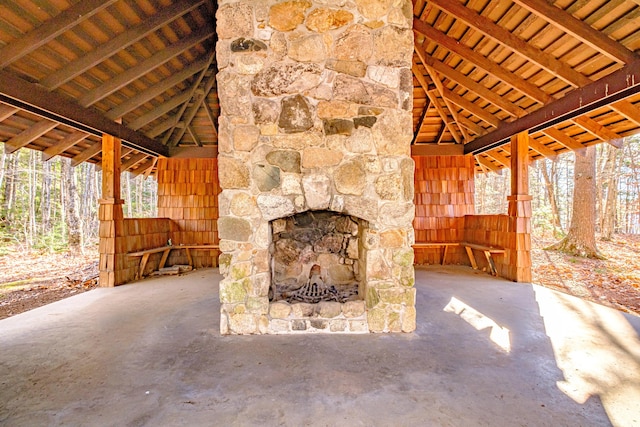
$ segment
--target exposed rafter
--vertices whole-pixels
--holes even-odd
[[[98,142],[85,149],[85,150],[73,157],[71,161],[71,165],[75,167],[81,163],[90,159],[102,151],[102,143]]]
[[[47,161],[55,156],[60,154],[69,148],[89,137],[87,133],[78,131],[74,131],[65,137],[55,144],[44,150],[42,154],[42,160]]]
[[[563,121],[574,119],[595,108],[611,103],[640,92],[640,58],[634,62],[615,72],[599,80],[581,88],[573,90],[563,97],[523,117],[512,122],[505,123],[493,132],[478,138],[465,146],[465,153],[471,153],[476,154],[509,142],[509,136],[525,131],[535,132],[546,129]]]
[[[83,106],[90,106],[137,79],[182,53],[197,44],[213,36],[214,30],[209,27],[204,27],[197,30],[188,37],[184,38],[162,50],[139,64],[118,75],[112,79],[97,87],[79,98],[79,103]]]
[[[62,95],[47,91],[42,87],[24,80],[6,71],[0,71],[0,101],[24,109],[49,120],[62,123],[80,131],[100,136],[104,133],[109,134],[121,139],[130,146],[153,155],[166,155],[167,150],[165,146],[142,134],[134,131],[105,117],[101,112],[91,108],[83,108],[72,100]]]
[[[107,112],[106,116],[114,120],[120,118],[133,110],[165,92],[169,89],[189,78],[195,74],[202,71],[204,68],[209,66],[209,57],[205,57],[187,66],[183,69],[158,83],[134,97],[129,99],[117,106]]]
[[[536,86],[530,83],[477,52],[467,46],[460,43],[455,39],[446,35],[428,24],[418,19],[414,19],[414,31],[418,32],[441,46],[457,54],[471,63],[483,69],[490,74],[499,79],[504,81],[518,91],[543,104],[552,100],[551,96]]]
[[[0,68],[4,68],[10,64],[32,52],[66,31],[74,27],[97,13],[113,4],[119,0],[84,0],[75,4],[39,26],[19,39],[7,45],[0,49]]]
[[[514,0],[518,5],[530,11],[571,35],[605,55],[613,59],[623,63],[628,64],[636,61],[638,57],[623,45],[610,38],[606,35],[583,22],[561,9],[543,0]]]
[[[458,144],[462,142],[462,141],[460,136],[458,132],[450,121],[448,116],[444,110],[438,102],[436,97],[432,94],[429,85],[421,71],[418,69],[417,65],[413,64],[412,67],[413,73],[427,95],[430,101],[430,104],[434,106],[440,117],[442,121]]]
[[[56,127],[59,124],[46,119],[40,121],[33,126],[25,130],[5,143],[5,153],[12,153],[27,145]]]
[[[142,21],[139,25],[124,32],[89,53],[70,63],[41,81],[41,84],[51,90],[58,87],[103,61],[155,31],[163,26],[203,4],[204,0],[182,0],[167,7],[162,8],[158,13]]]
[[[551,55],[532,45],[506,29],[496,24],[487,18],[466,7],[457,1],[443,0],[430,0],[430,3],[462,20],[478,31],[491,38],[500,44],[505,46],[528,60],[533,62],[553,74],[558,76],[576,87],[583,86],[591,82],[588,78]]]

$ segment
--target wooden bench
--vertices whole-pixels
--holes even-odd
[[[497,270],[493,259],[492,254],[504,254],[505,250],[502,248],[495,247],[472,243],[466,242],[461,242],[460,245],[464,247],[466,251],[473,268],[477,270],[478,268],[473,251],[475,249],[483,252],[488,263],[493,276],[497,276]]]
[[[158,268],[159,270],[165,267],[164,266],[172,249],[185,249],[189,265],[193,267],[193,261],[190,250],[193,249],[204,249],[215,250],[219,249],[219,245],[208,244],[208,245],[170,245],[129,253],[128,256],[133,257],[142,257],[138,271],[136,274],[136,280],[144,277],[144,270],[151,254],[163,252]]]
[[[441,261],[441,265],[445,264],[448,248],[452,246],[460,246],[464,247],[472,267],[477,270],[478,268],[476,260],[474,255],[473,250],[478,250],[483,252],[488,263],[492,275],[497,276],[497,270],[493,259],[492,254],[504,254],[505,250],[501,248],[466,242],[422,242],[413,244],[413,249],[422,249],[444,247]]]
[[[424,243],[415,243],[413,246],[414,249],[424,249],[438,247],[444,247],[441,260],[441,265],[444,265],[445,263],[447,253],[450,246],[459,246],[459,242],[428,242]]]

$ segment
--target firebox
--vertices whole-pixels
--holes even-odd
[[[270,246],[271,260],[271,288],[268,295],[271,303],[280,302],[272,312],[282,318],[280,322],[283,330],[314,331],[368,332],[363,295],[367,292],[364,277],[366,252],[361,239],[364,229],[368,228],[368,222],[353,216],[324,210],[306,212],[271,221],[272,241]]]

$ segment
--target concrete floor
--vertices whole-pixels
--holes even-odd
[[[218,271],[202,269],[181,277],[155,278],[113,289],[98,289],[0,321],[0,426],[72,425],[93,426],[211,426],[215,425],[426,426],[640,426],[640,319],[532,285],[511,283],[459,266],[417,271],[418,305],[418,328],[414,334],[265,336],[223,337],[219,335]]]

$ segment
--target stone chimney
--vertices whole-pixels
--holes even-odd
[[[221,108],[219,123],[219,177],[222,190],[219,199],[220,270],[224,277],[220,284],[222,334],[253,334],[315,332],[409,332],[415,330],[415,297],[413,261],[414,164],[410,156],[412,133],[412,3],[408,0],[224,1],[218,1],[217,22],[218,90]],[[293,294],[300,296],[312,276],[332,299],[315,303],[295,300],[274,300],[275,280],[285,270],[293,271],[289,286],[302,286]],[[354,280],[358,296],[337,297],[334,290],[349,278]],[[292,263],[285,268],[274,262],[274,255],[282,245],[287,252],[279,257]],[[329,222],[335,212],[337,224],[355,224],[339,234]],[[307,236],[315,234],[324,245],[311,242]],[[331,271],[342,279],[332,284]],[[304,222],[303,233],[294,228]],[[275,244],[285,238],[289,244]],[[310,249],[320,247],[320,255]]]

